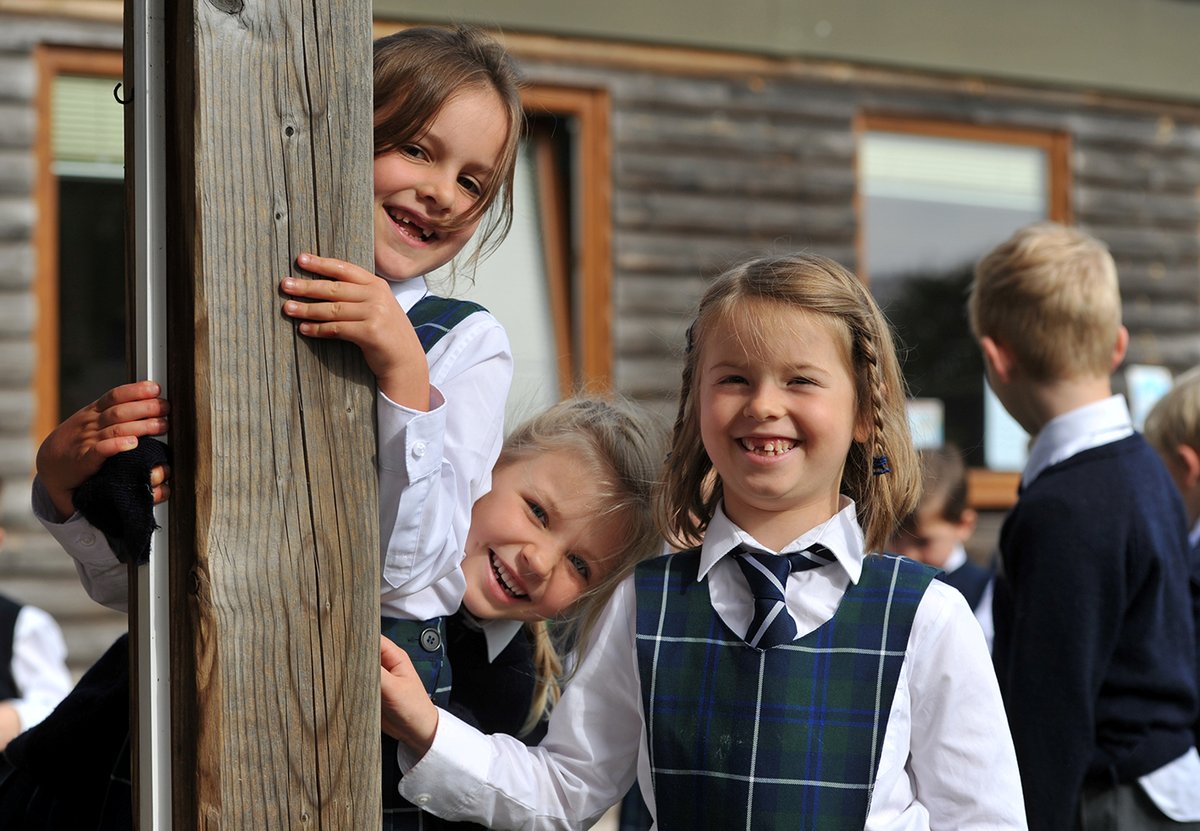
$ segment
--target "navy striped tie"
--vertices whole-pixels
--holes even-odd
[[[776,555],[748,550],[740,546],[733,552],[755,599],[754,617],[745,636],[746,643],[753,648],[763,650],[794,640],[797,633],[795,623],[785,607],[784,587],[790,573],[819,567],[834,561],[834,555],[824,546],[817,543],[802,551],[786,555]]]

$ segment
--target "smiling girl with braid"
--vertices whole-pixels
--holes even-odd
[[[916,502],[920,474],[905,421],[904,388],[887,324],[861,282],[839,265],[821,257],[800,255],[753,260],[724,274],[707,290],[689,334],[679,409],[659,509],[667,531],[685,551],[645,562],[616,589],[598,624],[585,658],[552,715],[547,736],[536,749],[502,735],[484,736],[428,701],[403,651],[384,642],[381,654],[385,730],[405,746],[402,792],[439,816],[479,821],[491,828],[587,828],[637,780],[659,829],[736,828],[905,829],[1024,829],[1024,813],[1014,753],[986,645],[961,594],[933,579],[934,570],[901,558],[874,554]]]

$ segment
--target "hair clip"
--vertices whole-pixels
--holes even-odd
[[[693,351],[694,341],[694,336],[693,331],[697,321],[693,321],[688,327],[686,331],[686,341],[685,354],[689,354]]]
[[[887,455],[881,454],[873,458],[873,475],[878,476],[888,474],[892,472]]]

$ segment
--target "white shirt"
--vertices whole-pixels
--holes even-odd
[[[987,583],[973,612],[983,632],[986,644],[990,653],[994,637],[994,627],[992,611],[992,600],[995,580],[993,575]],[[941,567],[948,576],[968,562],[968,555],[963,544],[957,544],[948,556]]]
[[[1021,479],[1022,485],[1028,486],[1046,469],[1084,451],[1126,438],[1134,433],[1131,417],[1124,396],[1115,395],[1062,414],[1049,421],[1039,432],[1032,445]]]
[[[635,643],[636,604],[633,577],[621,583],[602,615],[585,658],[552,713],[548,734],[539,747],[530,749],[508,735],[483,735],[443,710],[431,750],[414,765],[401,750],[401,794],[419,806],[448,819],[468,819],[501,829],[586,828],[623,796],[636,777],[653,816],[656,806],[652,792]],[[884,737],[882,757],[866,825],[868,831],[924,831],[928,829],[1024,829],[1026,825],[1016,761],[994,673],[978,626],[960,593],[935,580],[919,603]],[[793,573],[786,584],[786,602],[802,636],[830,619],[848,585],[860,577],[864,546],[853,506],[847,499],[841,512],[786,547],[783,554],[821,540],[835,555],[838,566]],[[753,600],[736,564],[725,555],[738,541],[769,551],[732,524],[719,509],[705,535],[699,575],[707,575],[714,609],[734,632],[745,633],[753,615]]]
[[[1131,415],[1123,395],[1114,395],[1101,401],[1084,406],[1055,417],[1042,428],[1033,444],[1022,478],[1022,484],[1030,484],[1046,469],[1085,451],[1126,438],[1134,433]],[[1143,790],[1163,813],[1177,821],[1200,821],[1200,760],[1200,755],[1194,747],[1179,758],[1137,780]]]
[[[73,684],[66,662],[66,647],[61,630],[52,617],[40,608],[23,604],[15,621],[12,649],[11,673],[22,697],[8,700],[18,714],[21,731],[29,729],[47,717],[71,689]]]
[[[401,407],[380,393],[377,398],[381,563],[381,613],[385,616],[422,620],[453,614],[460,606],[466,585],[460,567],[473,503],[490,489],[492,469],[502,445],[504,408],[513,372],[510,344],[502,325],[488,312],[471,315],[445,335],[428,353],[431,389],[430,412],[421,412]],[[428,292],[423,277],[391,283],[395,297],[406,312]]]
[[[504,405],[513,370],[508,338],[501,324],[488,313],[475,313],[451,330],[430,351],[431,410],[423,412],[401,407],[381,393],[377,393],[379,502],[381,557],[381,613],[386,616],[420,620],[452,614],[460,605],[466,587],[460,566],[473,502],[490,489],[491,473],[503,439]],[[93,600],[116,610],[127,611],[128,587],[125,566],[117,561],[104,536],[77,513],[62,524],[54,522],[55,510],[39,480],[35,479],[32,500],[35,515],[74,560],[82,584]],[[406,312],[427,292],[423,277],[392,284],[395,296]]]

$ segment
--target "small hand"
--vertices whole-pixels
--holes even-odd
[[[395,402],[414,409],[425,410],[429,408],[428,364],[418,338],[404,311],[396,301],[386,280],[358,266],[339,260],[301,253],[297,258],[298,267],[331,279],[311,280],[288,277],[281,281],[281,290],[286,294],[314,302],[285,301],[283,308],[285,314],[300,321],[299,331],[306,336],[347,340],[360,348],[381,390]]]
[[[388,638],[381,636],[381,726],[384,733],[396,739],[422,755],[431,747],[438,725],[438,710],[431,700],[407,653]]]
[[[159,397],[160,386],[152,380],[117,386],[72,415],[47,436],[38,450],[36,461],[38,475],[62,521],[73,515],[72,494],[83,482],[98,472],[104,461],[118,453],[135,448],[139,437],[164,435],[167,429],[168,401]],[[156,504],[170,497],[170,489],[166,482],[169,472],[164,466],[151,471],[151,484]]]

